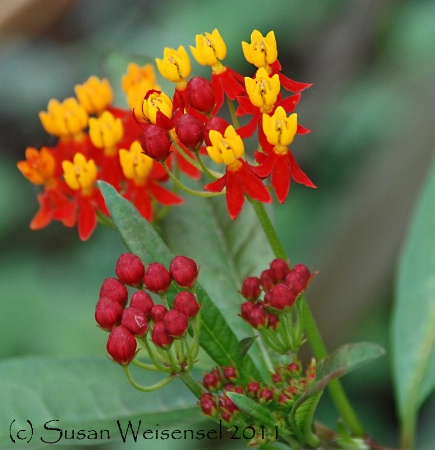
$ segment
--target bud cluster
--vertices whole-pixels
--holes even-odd
[[[247,277],[243,282],[240,293],[246,300],[241,306],[241,312],[240,316],[254,328],[259,330],[263,337],[272,349],[280,353],[285,353],[290,350],[297,351],[302,342],[302,328],[297,312],[300,299],[308,286],[313,277],[307,267],[302,264],[297,264],[291,270],[288,263],[282,259],[278,258],[271,262],[269,268],[263,271],[259,277],[253,276]]]
[[[119,257],[116,267],[117,278],[108,278],[103,282],[95,312],[95,318],[98,325],[103,329],[110,332],[107,344],[107,351],[113,360],[122,365],[128,365],[137,355],[137,338],[147,350],[149,357],[157,367],[169,372],[189,371],[198,351],[197,316],[200,310],[194,289],[199,270],[194,260],[183,256],[177,256],[171,261],[169,269],[159,262],[152,262],[146,267],[137,255],[125,253]],[[188,329],[191,324],[194,344],[188,346],[184,343],[188,338]],[[167,295],[175,291],[172,308],[168,306]],[[175,340],[180,342],[176,350],[171,350]],[[135,289],[129,300],[129,292],[126,286]],[[156,297],[160,298],[161,304],[155,301]],[[176,288],[170,289],[172,285]]]
[[[228,396],[227,392],[235,392],[246,396],[262,405],[266,405],[274,417],[275,423],[282,429],[291,430],[293,426],[289,422],[290,412],[295,402],[306,390],[308,386],[316,377],[316,363],[314,358],[303,372],[301,362],[296,359],[288,364],[276,364],[274,373],[270,373],[270,378],[269,382],[257,381],[252,379],[245,383],[239,377],[236,370],[232,367],[213,368],[211,372],[204,374],[202,384],[205,390],[202,394],[198,403],[205,415],[224,422],[231,426],[235,425],[243,429],[248,426],[253,427],[256,432],[254,437],[248,446],[256,446],[270,442],[276,439],[275,430],[265,430],[262,423],[258,423],[253,417],[243,413]]]

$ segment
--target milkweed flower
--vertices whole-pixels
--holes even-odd
[[[68,197],[70,190],[64,182],[58,179],[56,175],[57,167],[57,162],[51,150],[43,146],[39,152],[36,148],[28,147],[25,152],[26,160],[20,161],[17,164],[18,169],[31,183],[38,186],[42,186],[42,192],[38,194],[37,198],[40,208],[29,225],[32,230],[40,229],[46,227],[53,219],[62,221],[65,226],[73,226],[75,222],[75,207]]]
[[[212,85],[214,89],[216,97],[216,104],[213,113],[216,113],[223,104],[224,96],[224,92],[233,101],[237,96],[242,94],[244,90],[243,83],[243,77],[235,71],[223,65],[221,62],[226,57],[227,53],[226,45],[218,30],[214,29],[212,33],[207,33],[196,35],[196,47],[190,46],[191,51],[198,64],[211,66],[212,72]]]
[[[226,166],[226,172],[222,177],[211,183],[207,184],[204,188],[209,191],[214,192],[221,192],[226,186],[226,199],[230,218],[235,219],[239,214],[243,206],[245,193],[254,199],[262,202],[271,203],[272,199],[268,191],[258,177],[252,172],[251,167],[247,162],[242,159],[244,155],[244,146],[243,141],[239,135],[235,131],[234,127],[230,125],[226,129],[223,136],[218,130],[210,130],[209,135],[211,145],[207,147],[207,151],[211,159],[217,163],[224,163]]]
[[[156,58],[157,67],[160,73],[164,78],[176,83],[175,91],[173,101],[175,110],[184,107],[184,96],[187,83],[186,79],[191,74],[191,66],[190,59],[184,47],[180,45],[177,50],[170,48],[165,48],[164,50],[163,59]]]
[[[143,99],[142,110],[144,117],[152,124],[154,124],[169,130],[175,127],[172,121],[173,109],[173,104],[171,99],[163,92],[153,89],[148,91]]]
[[[297,114],[292,114],[288,117],[283,107],[279,106],[271,117],[267,114],[263,114],[262,127],[268,144],[263,147],[264,153],[256,152],[255,156],[260,165],[253,168],[253,172],[260,177],[264,178],[271,175],[271,182],[279,202],[284,203],[289,191],[291,177],[297,182],[314,188],[315,186],[305,173],[301,170],[294,157],[288,147],[292,142],[297,131]]]
[[[105,111],[111,104],[113,100],[113,93],[109,81],[106,79],[100,79],[95,76],[91,76],[85,83],[76,85],[74,89],[79,102],[85,109],[88,114],[95,114],[99,115]]]
[[[62,166],[64,173],[64,178],[66,183],[76,194],[75,199],[77,211],[77,217],[79,237],[83,240],[87,240],[90,236],[96,227],[97,221],[96,208],[100,209],[104,214],[109,215],[102,196],[99,190],[94,186],[97,178],[97,168],[95,163],[92,159],[86,160],[85,156],[80,153],[76,153],[72,162],[70,161],[63,161]]]
[[[85,108],[73,97],[65,99],[62,103],[55,99],[49,100],[47,111],[41,111],[39,115],[42,125],[47,132],[64,140],[72,140],[70,139],[81,140],[84,136],[83,131],[88,127],[88,115]]]
[[[264,67],[268,72],[270,64],[273,64],[277,59],[278,54],[276,40],[274,32],[270,31],[265,37],[257,30],[254,30],[251,34],[251,43],[242,42],[242,49],[246,60],[258,68]]]
[[[122,194],[125,198],[133,203],[144,218],[151,222],[153,216],[153,199],[163,205],[173,205],[183,203],[183,199],[165,188],[159,182],[159,173],[157,163],[151,158],[144,154],[140,142],[136,141],[131,144],[130,150],[120,149],[119,156],[123,172],[127,180],[127,186],[126,191]]]

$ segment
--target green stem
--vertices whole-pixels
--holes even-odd
[[[287,260],[287,256],[279,238],[273,225],[262,203],[251,198],[247,196],[248,201],[250,202],[257,216],[265,234],[268,240],[272,250],[276,258]]]
[[[198,197],[213,197],[221,195],[225,192],[224,191],[220,192],[212,192],[200,191],[189,188],[179,181],[171,171],[167,165],[165,161],[161,161],[162,165],[169,176],[177,187],[183,191],[191,195]]]
[[[197,398],[199,399],[202,393],[201,389],[199,385],[193,378],[189,372],[182,372],[178,374],[180,378],[184,383]]]
[[[128,365],[124,366],[123,367],[123,368],[128,380],[136,389],[141,391],[144,392],[151,392],[157,390],[170,383],[175,377],[174,375],[171,375],[154,384],[154,385],[147,386],[143,386],[137,383],[132,377],[129,370],[129,366]]]
[[[360,436],[364,436],[364,430],[357,417],[349,401],[339,380],[335,379],[328,382],[328,389],[336,407],[346,424],[347,424],[354,435]],[[314,355],[318,361],[328,356],[327,350],[319,331],[307,302],[305,298],[302,298],[302,305],[301,310],[307,337],[314,354]]]
[[[219,176],[217,172],[213,171],[210,170],[205,164],[199,152],[196,153],[196,154],[198,162],[201,167],[203,172],[212,180],[215,180],[219,178],[222,174]]]
[[[131,361],[133,362],[132,363],[138,367],[145,370],[155,371],[159,371],[161,370],[154,365],[147,364],[140,361],[138,361],[135,359]]]
[[[410,450],[415,448],[416,421],[416,415],[412,412],[402,421],[402,426],[400,438],[400,448],[406,450]]]
[[[339,380],[334,379],[329,382],[328,387],[331,396],[338,411],[351,430],[353,434],[360,436],[364,436],[364,431],[349,401]],[[275,229],[262,203],[254,200],[247,196],[248,199],[252,205],[270,245],[275,257],[287,260],[287,256]],[[328,354],[327,350],[313,317],[308,305],[305,299],[301,299],[303,303],[302,314],[305,330],[308,340],[315,356],[319,360],[325,358]]]

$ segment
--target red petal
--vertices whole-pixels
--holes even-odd
[[[82,241],[86,241],[92,234],[96,227],[97,221],[95,209],[90,198],[88,197],[83,197],[79,200],[78,219],[78,228],[79,236]]]
[[[157,111],[156,116],[156,125],[166,129],[166,130],[170,130],[175,127],[174,126],[173,121],[160,111]]]
[[[312,83],[307,83],[297,82],[287,77],[281,73],[278,73],[281,85],[285,90],[293,92],[300,92],[303,90],[312,86]]]
[[[262,202],[268,203],[272,203],[272,198],[269,192],[260,179],[251,171],[250,167],[247,163],[243,161],[242,163],[242,167],[236,172],[242,185],[245,192],[252,198]]]
[[[52,221],[51,210],[51,203],[46,191],[37,196],[37,199],[40,206],[39,210],[33,218],[30,224],[30,229],[35,230],[40,229],[45,227]]]
[[[244,91],[244,87],[237,80],[234,74],[236,73],[227,67],[225,71],[218,75],[220,77],[223,88],[226,94],[231,100],[235,100],[237,96],[241,95]]]
[[[236,98],[239,105],[237,109],[236,114],[239,118],[240,117],[244,115],[250,115],[254,114],[258,112],[258,107],[252,104],[248,96],[240,96]]]
[[[236,130],[237,133],[240,137],[245,138],[250,136],[254,133],[257,128],[257,126],[261,117],[261,112],[257,111],[247,124],[241,127]]]
[[[244,201],[244,194],[242,186],[238,176],[241,169],[234,172],[227,169],[226,178],[227,178],[226,185],[226,197],[227,205],[230,217],[234,220],[240,213],[242,209]]]
[[[299,124],[297,124],[297,134],[307,134],[311,132],[311,130]]]
[[[279,101],[276,105],[277,106],[282,106],[287,113],[289,113],[293,112],[299,102],[301,97],[301,93],[298,93],[290,96]]]
[[[221,192],[225,186],[226,185],[226,181],[227,175],[225,174],[220,178],[215,181],[208,184],[204,186],[204,189],[211,192]]]
[[[153,214],[153,209],[151,200],[148,194],[145,189],[140,189],[136,188],[134,203],[135,206],[140,213],[146,220],[151,221]]]
[[[265,178],[271,174],[276,161],[276,154],[274,153],[273,152],[267,155],[256,152],[256,154],[259,153],[259,154],[264,156],[264,158],[260,157],[262,160],[259,166],[256,166],[252,167],[252,172],[256,174],[258,176],[262,178]]]
[[[271,182],[275,190],[276,195],[278,200],[282,205],[286,199],[289,191],[290,185],[291,173],[288,159],[286,155],[276,155],[276,162],[273,168]]]
[[[215,95],[216,102],[215,106],[213,110],[213,115],[215,115],[221,107],[223,103],[224,99],[224,93],[221,81],[218,76],[219,75],[213,74],[212,75],[212,80],[211,80]]]
[[[165,205],[172,205],[184,203],[184,199],[175,194],[161,185],[150,180],[148,184],[148,190],[158,203]]]
[[[294,180],[298,183],[303,184],[308,187],[316,188],[316,187],[308,177],[302,170],[297,163],[292,153],[288,151],[288,156],[290,167],[291,175]]]

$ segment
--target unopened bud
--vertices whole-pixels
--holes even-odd
[[[121,324],[130,331],[133,335],[137,336],[142,337],[147,333],[149,326],[145,314],[141,311],[135,308],[131,307],[127,307],[124,311],[122,315]]]
[[[147,289],[151,291],[160,295],[166,292],[170,285],[172,280],[171,274],[169,272],[163,265],[157,262],[155,262],[150,264],[147,268],[145,272],[144,279],[144,283]]]
[[[114,326],[119,324],[122,316],[123,310],[122,306],[118,302],[114,301],[107,297],[101,297],[97,303],[95,313],[95,317],[96,321],[100,327],[108,331],[110,331]]]
[[[118,303],[123,307],[125,306],[128,300],[128,293],[127,289],[121,281],[116,278],[108,278],[104,280],[104,281],[100,290],[100,297],[106,297]]]
[[[157,125],[150,124],[146,127],[142,136],[140,140],[140,143],[144,153],[151,158],[158,161],[165,161],[169,157],[170,151],[171,142],[169,134],[167,130]]]
[[[133,286],[139,286],[143,283],[144,270],[144,266],[142,262],[139,257],[131,253],[123,253],[118,259],[116,267],[116,274],[120,281],[128,285]]]
[[[213,109],[215,105],[215,95],[214,90],[212,85],[209,81],[204,78],[200,77],[193,77],[188,81],[186,88],[186,92],[185,94],[187,103],[193,108],[205,114],[210,113]]]
[[[165,306],[160,304],[155,304],[157,305],[154,305],[150,312],[150,316],[151,318],[155,323],[163,321],[166,314],[168,312],[166,307]]]
[[[279,310],[283,310],[283,309],[292,307],[294,303],[296,298],[294,294],[285,284],[281,283],[274,286],[270,292],[270,296],[268,299],[268,305],[275,309]]]
[[[199,305],[195,296],[192,292],[184,291],[183,292],[179,292],[176,296],[174,300],[173,309],[179,311],[183,313],[190,319],[196,316],[200,309],[200,305]]]
[[[270,272],[269,270],[265,270],[261,273],[260,277],[260,281],[264,291],[269,291],[275,284],[274,280],[273,279],[270,274]]]
[[[178,121],[175,127],[176,134],[182,143],[189,149],[196,151],[200,146],[203,141],[204,135],[204,126],[202,122],[194,116],[189,114],[183,114]]]
[[[194,285],[198,276],[198,269],[197,265],[194,260],[184,256],[179,255],[174,258],[171,262],[170,267],[170,272],[172,277],[177,283],[179,285],[183,287],[190,288]]]
[[[139,310],[143,312],[145,316],[149,316],[151,311],[154,306],[154,303],[151,297],[147,292],[143,291],[137,291],[131,296],[130,306]]]
[[[169,335],[166,329],[164,322],[160,320],[160,322],[155,323],[152,331],[152,341],[155,345],[164,349],[168,349],[172,345],[174,338]]]
[[[276,258],[271,262],[269,270],[269,274],[270,276],[274,281],[276,283],[280,282],[285,280],[285,278],[290,271],[290,269],[287,262],[282,259],[278,258]]]
[[[137,343],[135,338],[125,327],[121,326],[116,326],[112,331],[109,336],[107,343],[107,350],[110,355],[114,361],[122,365],[127,365],[133,360],[135,356]]]
[[[246,299],[254,301],[257,300],[261,293],[261,288],[260,279],[257,277],[247,277],[244,281],[242,287],[241,293]]]
[[[179,311],[175,310],[171,310],[167,312],[164,318],[164,323],[167,331],[170,336],[179,338],[184,336],[186,334],[188,327],[188,320],[187,316],[183,313]]]

